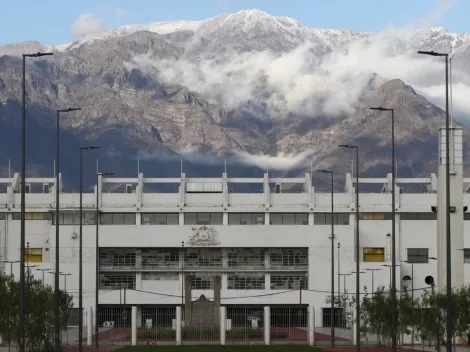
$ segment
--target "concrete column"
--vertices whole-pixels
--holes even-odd
[[[136,306],[132,306],[131,315],[131,344],[134,346],[138,345],[137,344],[137,308]]]
[[[461,249],[464,247],[463,232],[463,166],[462,143],[462,127],[450,127],[450,206],[455,208],[455,212],[450,214],[451,230],[452,279],[452,286],[460,287],[464,284],[463,277],[463,273],[464,269]],[[439,130],[439,155],[438,178],[437,207],[437,221],[438,225],[437,242],[437,287],[440,291],[447,286],[446,283],[446,249],[447,245],[446,234],[446,151],[446,131],[444,127]]]
[[[226,343],[226,308],[225,306],[221,306],[220,309],[220,341],[221,345],[225,345]]]
[[[92,345],[93,329],[93,316],[94,316],[92,307],[88,307],[87,318],[87,346],[91,346]]]
[[[271,324],[270,313],[270,306],[265,306],[264,309],[264,339],[265,345],[270,345]]]
[[[181,345],[182,343],[182,310],[181,306],[177,306],[176,309],[176,343],[177,345]]]
[[[310,345],[313,346],[315,343],[315,310],[313,305],[309,305],[308,308],[308,340]]]
[[[358,327],[357,328],[356,319],[356,311],[354,308],[351,315],[352,322],[351,320],[352,335],[352,339],[353,345],[357,345],[358,342],[356,336],[356,331]]]

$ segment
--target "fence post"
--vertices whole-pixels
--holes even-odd
[[[264,309],[264,339],[265,345],[269,345],[270,344],[271,330],[271,325],[270,306],[265,306]]]
[[[90,346],[92,345],[93,327],[93,309],[92,307],[88,307],[87,318],[87,345]]]
[[[315,310],[314,306],[310,304],[308,307],[308,329],[309,327],[308,334],[308,340],[310,345],[313,346],[315,345]]]
[[[177,306],[176,309],[176,343],[177,345],[181,345],[182,343],[182,308],[181,306]]]
[[[131,315],[131,331],[132,329],[131,336],[131,343],[133,346],[137,345],[137,306],[132,306]]]
[[[224,306],[220,306],[220,341],[221,345],[225,345],[226,343],[226,307]]]

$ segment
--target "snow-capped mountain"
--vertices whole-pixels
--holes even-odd
[[[136,158],[169,161],[184,155],[194,161],[217,164],[217,154],[231,155],[235,160],[258,165],[266,160],[265,155],[280,156],[286,166],[301,165],[308,159],[324,167],[336,166],[339,172],[346,171],[345,155],[334,148],[338,143],[356,141],[367,158],[363,167],[373,173],[383,173],[388,162],[388,118],[383,114],[372,114],[367,107],[379,104],[396,107],[398,150],[402,152],[401,173],[420,174],[435,169],[437,129],[442,124],[443,112],[436,106],[442,106],[444,66],[440,60],[416,55],[417,50],[453,51],[453,116],[464,123],[469,109],[470,80],[467,76],[470,60],[470,35],[452,33],[443,28],[390,30],[380,33],[364,33],[356,31],[310,28],[289,17],[275,17],[257,9],[218,16],[201,21],[180,21],[124,26],[73,42],[49,47],[33,41],[0,47],[0,129],[0,151],[11,157],[17,150],[14,137],[18,132],[17,118],[19,112],[21,64],[17,56],[25,52],[52,50],[56,55],[42,60],[32,60],[27,70],[28,108],[37,136],[49,133],[56,108],[74,105],[82,106],[82,112],[63,116],[62,126],[69,145],[80,144],[85,140],[105,146],[102,157],[113,161],[115,168],[125,172]],[[52,165],[43,145],[38,144],[34,163]]]

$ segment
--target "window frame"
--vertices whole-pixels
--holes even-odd
[[[309,213],[300,213],[291,212],[287,213],[270,213],[269,218],[269,225],[287,225],[294,226],[301,225],[305,226],[308,225],[308,217]],[[277,218],[275,217],[280,216],[281,222],[279,223],[273,223],[273,218]],[[288,218],[293,216],[294,217],[293,221],[288,222],[285,218]]]
[[[385,262],[385,248],[383,247],[363,247],[363,262],[372,263],[378,263]],[[372,253],[367,253],[369,251]],[[374,258],[378,258],[376,259],[374,261]],[[367,259],[371,259],[372,260],[367,260]]]
[[[100,225],[136,225],[136,213],[122,212],[124,213],[107,212],[105,213],[101,213],[100,216]],[[112,218],[110,223],[106,222],[103,222],[103,219],[109,218],[108,217]],[[133,219],[133,222],[128,223],[127,224],[126,219],[128,220]],[[120,218],[123,219],[120,221],[116,221]]]
[[[326,213],[314,213],[314,225],[331,225],[331,211],[330,213],[324,212]],[[334,225],[342,226],[349,225],[350,225],[349,213],[334,213]],[[343,216],[345,220],[346,219],[347,219],[347,223],[340,223],[340,220]]]
[[[391,221],[393,220],[391,212],[362,212],[360,213],[359,214],[359,220],[364,221],[374,220],[379,221]]]
[[[241,225],[241,226],[250,225],[265,225],[266,214],[261,212],[257,213],[245,212],[247,213],[244,212],[240,213],[228,213],[228,225],[232,225],[236,226]],[[245,218],[249,217],[251,219],[247,222],[242,224],[242,217],[246,217]],[[262,221],[257,222],[257,217],[262,217]]]
[[[52,219],[52,213],[48,212],[26,212],[25,215],[25,221],[51,221]],[[12,220],[21,220],[21,213],[19,212],[16,212],[12,213]],[[38,215],[42,213],[42,217]]]
[[[221,212],[186,212],[188,213],[184,213],[184,225],[223,225],[223,213]],[[191,217],[195,215],[195,221],[188,221],[190,216]],[[209,221],[202,221],[202,218],[206,217],[207,215],[208,217]]]
[[[179,225],[179,213],[142,213],[140,214],[141,220],[141,225],[147,225],[145,226],[152,225],[162,226],[171,225]],[[160,216],[164,216],[165,218],[165,223],[161,223],[161,221],[157,222],[156,218]],[[149,217],[151,220],[148,224],[145,220],[144,222],[144,217]],[[170,221],[168,220],[172,218],[175,218]],[[175,220],[177,221],[172,221]]]
[[[413,248],[407,248],[407,261],[408,263],[419,264],[425,264],[429,263],[429,248],[415,247],[411,247]],[[410,258],[426,258],[422,260],[410,260]],[[421,252],[424,254],[419,254],[419,252]],[[411,254],[409,253],[412,252]]]

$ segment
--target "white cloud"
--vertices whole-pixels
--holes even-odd
[[[72,32],[75,39],[79,39],[90,36],[93,36],[101,33],[107,29],[107,27],[103,20],[89,13],[84,13],[79,16],[72,25]]]
[[[128,13],[129,12],[123,9],[118,7],[118,8],[115,9],[115,14],[120,17],[126,16]]]

